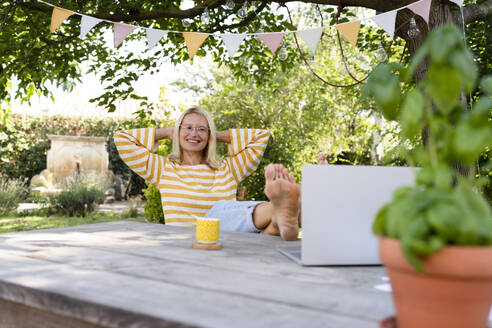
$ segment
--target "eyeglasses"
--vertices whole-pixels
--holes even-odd
[[[204,135],[208,134],[209,130],[207,127],[203,126],[195,127],[190,126],[192,125],[182,125],[181,127],[182,131],[183,131],[188,134],[192,133],[193,129],[194,130],[200,135]]]

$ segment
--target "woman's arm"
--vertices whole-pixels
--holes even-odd
[[[119,131],[114,134],[114,142],[121,158],[129,167],[131,169],[152,184],[158,184],[167,159],[153,152],[157,149],[157,143],[155,143],[157,130],[153,128],[143,128],[141,129],[132,129]]]
[[[228,144],[228,150],[230,157],[227,157],[226,160],[236,181],[239,182],[256,170],[262,158],[268,142],[270,134],[269,131],[260,129],[232,129],[228,131],[230,140]]]
[[[171,139],[172,141],[173,136],[174,126],[170,126],[172,127],[162,128],[157,128],[155,132],[155,141],[158,141],[164,139]]]
[[[231,138],[230,131],[228,130],[224,131],[217,131],[216,134],[216,138],[218,142],[222,142],[229,143],[231,142]]]

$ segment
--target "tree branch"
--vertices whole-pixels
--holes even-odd
[[[171,8],[167,9],[160,9],[144,12],[137,11],[131,14],[111,14],[100,12],[93,14],[94,17],[116,22],[129,22],[150,20],[164,18],[175,18],[180,19],[193,18],[202,14],[205,8],[205,5],[199,5],[189,9],[183,10]],[[254,13],[258,14],[265,8],[268,3],[286,4],[290,2],[299,2],[326,5],[332,5],[337,6],[341,3],[345,7],[362,7],[376,10],[380,12],[384,12],[398,8],[415,2],[415,0],[274,0],[272,1],[263,1]],[[482,19],[492,14],[492,0],[479,4],[472,4],[468,5],[463,8],[465,24]],[[24,0],[20,0],[16,3],[23,8],[49,13],[53,10],[51,7],[34,1]],[[242,21],[242,22],[225,27],[217,28],[218,31],[230,28],[244,26],[255,17],[251,14]],[[206,6],[212,10],[221,6],[227,1],[225,0],[210,0]],[[236,0],[237,4],[243,3],[243,0]]]
[[[173,9],[160,9],[144,12],[137,12],[133,14],[109,14],[101,12],[90,15],[97,18],[117,22],[125,22],[140,21],[164,18],[177,18],[182,19],[195,17],[201,14],[204,10],[205,6],[196,6],[187,10]],[[271,1],[261,1],[260,7],[265,8],[268,3],[272,3],[285,4],[291,2],[300,2],[317,4],[338,6],[340,2],[345,7],[363,7],[383,12],[401,7],[416,1],[414,0],[327,0],[275,0]],[[19,5],[24,8],[50,13],[52,8],[43,4],[27,0],[25,1],[19,1]],[[210,10],[217,8],[224,4],[227,0],[212,0],[207,6]],[[245,2],[237,0],[237,4]]]
[[[468,5],[463,8],[463,12],[465,24],[467,24],[477,20],[480,20],[492,14],[492,0],[487,1],[480,4],[472,4]]]
[[[258,14],[267,6],[268,2],[269,1],[262,1],[255,11],[247,15],[241,22],[234,24],[228,25],[224,25],[216,28],[209,31],[209,33],[218,32],[222,32],[228,29],[233,28],[244,26],[248,25],[251,21],[255,19]]]

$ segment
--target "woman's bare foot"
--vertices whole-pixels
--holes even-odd
[[[317,164],[328,164],[327,158],[325,154],[323,153],[319,153],[317,159]]]
[[[300,205],[299,201],[300,197],[300,188],[296,183],[293,175],[286,170],[281,164],[269,164],[265,169],[265,176],[266,180],[265,189],[265,193],[269,199],[273,207],[272,224],[277,226],[281,237],[285,240],[296,240],[298,235],[299,225]]]

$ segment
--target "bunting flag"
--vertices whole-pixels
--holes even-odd
[[[114,48],[117,48],[127,36],[133,32],[137,27],[132,25],[125,24],[119,23],[114,23]]]
[[[347,39],[347,41],[354,47],[356,47],[356,45],[360,28],[361,22],[359,19],[358,21],[356,21],[340,24],[334,27]]]
[[[261,40],[262,40],[272,53],[273,54],[275,53],[283,39],[284,33],[260,33],[256,36]]]
[[[205,33],[187,32],[183,32],[184,39],[188,49],[189,57],[191,59],[192,59],[209,34]]]
[[[229,53],[232,58],[247,35],[254,35],[266,45],[272,53],[275,53],[280,45],[286,33],[297,33],[303,40],[311,51],[315,53],[325,27],[317,28],[299,31],[289,31],[265,33],[227,34],[212,35],[221,37]],[[74,14],[81,16],[80,37],[85,37],[92,28],[102,21],[108,22],[114,24],[114,48],[118,47],[128,35],[136,29],[141,27],[128,24],[124,24],[96,18],[55,6],[42,0],[37,1],[53,7],[50,29],[52,33],[69,17]],[[369,18],[382,28],[394,39],[396,15],[398,11],[407,8],[416,14],[421,16],[428,23],[431,4],[432,0],[419,0],[407,5]],[[188,51],[190,60],[194,56],[205,40],[211,34],[196,32],[186,32],[146,28],[146,32],[149,49],[151,49],[157,45],[161,38],[165,36],[169,33],[182,33],[184,37]],[[350,22],[335,25],[334,27],[355,47],[360,29],[361,19],[357,19]],[[461,7],[463,4],[463,0],[449,0]]]
[[[51,23],[50,28],[50,32],[52,33],[69,17],[75,13],[73,12],[62,8],[54,7],[52,13]]]
[[[423,0],[425,1],[420,1],[412,4],[407,7],[407,8],[411,10],[416,14],[420,16],[428,23],[430,10],[431,4],[431,0]]]
[[[393,40],[394,37],[395,25],[397,10],[393,10],[393,11],[386,12],[382,14],[380,14],[371,18],[376,24],[382,28],[390,35]]]
[[[323,32],[323,28],[316,28],[314,29],[300,31],[295,32],[301,37],[313,54],[315,53],[322,34]]]
[[[90,16],[82,15],[81,21],[80,32],[80,36],[81,38],[85,37],[88,32],[95,26],[103,20],[96,18]]]
[[[146,28],[146,33],[148,44],[149,50],[156,46],[162,37],[163,37],[167,35],[168,31],[156,29],[148,28]]]
[[[464,0],[449,0],[452,2],[456,4],[461,7],[462,7],[463,1]]]
[[[246,34],[221,34],[221,37],[229,53],[229,56],[232,58],[238,49],[241,43],[244,39],[246,36]]]

